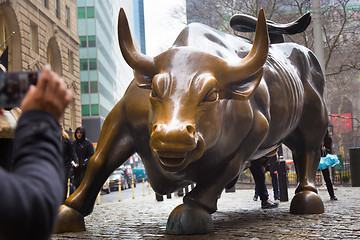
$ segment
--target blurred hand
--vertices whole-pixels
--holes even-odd
[[[46,65],[41,73],[36,86],[31,85],[21,104],[21,110],[24,112],[31,110],[42,110],[48,112],[54,116],[55,118],[59,120],[63,114],[67,106],[72,99],[72,95],[71,91],[67,88],[65,83],[62,78],[52,71],[49,65]]]

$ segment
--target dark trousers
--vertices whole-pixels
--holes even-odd
[[[330,176],[329,168],[326,168],[322,170],[322,172],[326,185],[328,192],[331,198],[335,197],[334,196],[334,194],[333,185],[331,181]]]
[[[256,192],[257,192],[262,202],[264,202],[268,200],[268,195],[266,187],[265,176],[261,163],[262,163],[261,159],[257,159],[252,161],[251,162],[250,170],[253,176],[255,183]]]
[[[87,168],[83,168],[79,169],[80,170],[74,172],[74,178],[73,183],[76,188],[78,188],[82,181],[85,175],[86,169]]]
[[[279,188],[277,174],[275,174],[275,172],[270,170],[270,174],[272,181],[272,185],[274,194],[274,198],[278,198],[280,197],[279,192]]]

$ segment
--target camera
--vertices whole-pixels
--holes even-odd
[[[19,107],[31,84],[36,85],[40,72],[38,71],[26,71],[22,72],[7,72],[3,74],[0,74],[0,108],[10,109],[14,107]]]

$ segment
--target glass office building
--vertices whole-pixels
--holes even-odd
[[[78,26],[78,34],[80,41],[79,51],[80,65],[81,94],[82,116],[82,123],[86,130],[88,139],[96,143],[105,118],[122,96],[133,77],[132,69],[126,63],[122,57],[118,44],[117,25],[118,13],[121,6],[125,9],[134,38],[136,43],[137,36],[144,32],[144,18],[142,0],[136,0],[132,1],[124,0],[77,0]],[[139,49],[142,44],[135,43]],[[143,34],[143,41],[146,39]]]

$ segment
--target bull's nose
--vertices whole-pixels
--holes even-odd
[[[152,128],[152,132],[158,132],[164,134],[187,134],[191,136],[194,136],[195,134],[195,126],[192,124],[186,123],[188,124],[179,124],[174,126],[170,126],[166,124],[154,124]]]
[[[185,152],[193,150],[196,146],[195,135],[195,125],[188,123],[183,124],[172,125],[164,124],[154,124],[152,128],[151,140],[151,144],[153,148],[159,151],[164,151]]]

